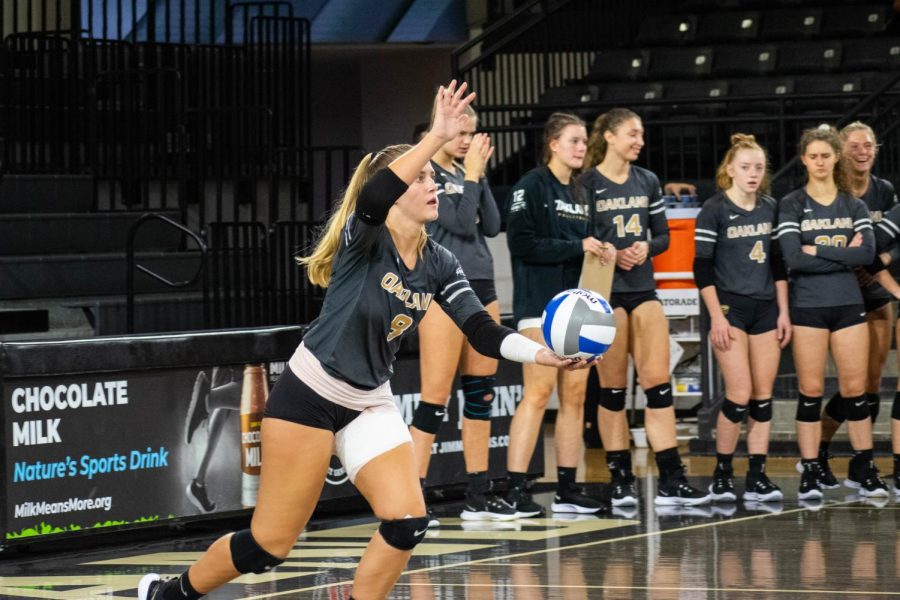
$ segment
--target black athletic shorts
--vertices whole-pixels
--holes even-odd
[[[288,421],[311,427],[328,430],[334,433],[342,429],[359,416],[362,412],[346,408],[319,395],[296,376],[287,365],[270,393],[265,408],[264,416]]]
[[[724,314],[730,325],[739,329],[750,335],[757,335],[771,331],[777,328],[778,306],[775,299],[763,300],[741,295],[721,291],[717,291],[717,295]]]
[[[483,306],[487,306],[490,303],[498,299],[493,279],[475,279],[469,281],[470,286]]]
[[[660,302],[655,289],[650,291],[617,293],[612,293],[610,298],[609,303],[612,308],[623,308],[629,314],[633,312],[637,307],[646,302],[651,301]]]
[[[872,298],[868,297],[864,297],[864,306],[867,313],[873,312],[885,306],[891,302],[892,298],[890,297],[876,297]]]
[[[863,304],[831,307],[790,307],[791,325],[826,329],[832,332],[866,322],[866,312]]]

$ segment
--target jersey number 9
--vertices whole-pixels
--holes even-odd
[[[407,315],[403,314],[398,314],[392,320],[390,326],[391,329],[387,337],[387,341],[391,341],[404,333],[413,323],[413,319]]]

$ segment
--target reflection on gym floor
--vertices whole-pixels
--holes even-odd
[[[744,503],[660,509],[644,499],[652,497],[653,477],[648,475],[641,480],[642,504],[637,508],[608,510],[598,515],[534,519],[495,523],[464,522],[455,518],[459,504],[436,505],[443,524],[420,545],[390,598],[414,600],[651,599],[796,598],[877,598],[900,596],[900,505],[895,497],[874,503],[834,490],[820,503]],[[134,545],[121,544],[100,550],[11,557],[0,563],[0,596],[7,598],[133,598],[139,575],[150,568],[174,576],[195,559],[213,534]],[[208,597],[216,599],[285,598],[335,600],[348,599],[353,569],[377,523],[368,516],[317,522],[298,542],[287,561],[270,574],[245,576]],[[787,490],[796,485],[796,475],[784,474],[776,478]],[[593,484],[588,489],[602,496],[603,485]],[[551,497],[546,492],[535,497],[548,505]],[[708,484],[707,480],[697,477],[696,484]]]

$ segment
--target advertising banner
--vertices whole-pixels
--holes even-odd
[[[5,540],[7,544],[37,536],[151,522],[238,510],[255,505],[261,462],[260,427],[266,396],[287,363],[279,362],[95,373],[6,378],[3,382],[5,453]],[[510,421],[521,398],[521,366],[502,360],[497,378],[490,444],[491,476],[504,475]],[[443,426],[434,445],[428,485],[437,486],[465,482],[461,435],[461,391],[455,388]],[[415,356],[398,360],[392,386],[400,411],[409,424],[419,399],[419,365]],[[321,499],[335,499],[357,494],[338,461],[334,458]],[[543,454],[538,451],[530,472],[543,472]]]

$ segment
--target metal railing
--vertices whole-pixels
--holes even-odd
[[[205,242],[199,235],[175,221],[161,214],[149,213],[144,215],[132,224],[128,233],[126,249],[126,327],[129,334],[135,333],[135,280],[134,276],[136,269],[170,289],[184,289],[193,287],[200,281],[203,295],[203,328],[209,328],[210,321],[207,258],[207,248]],[[174,281],[144,265],[136,263],[135,254],[135,242],[136,236],[142,225],[151,220],[158,220],[176,229],[196,243],[199,251],[199,265],[197,270],[191,278],[184,280]]]

